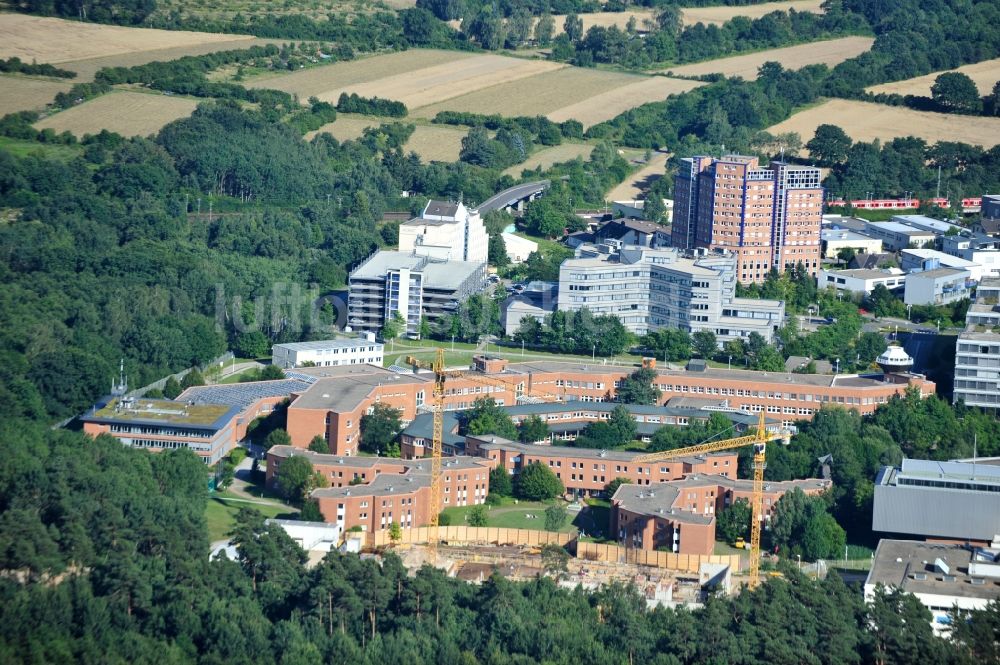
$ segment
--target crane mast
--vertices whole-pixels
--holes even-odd
[[[751,589],[756,588],[760,581],[760,547],[762,524],[764,519],[763,504],[763,477],[766,466],[766,443],[773,441],[782,441],[786,446],[791,435],[785,430],[775,433],[767,433],[765,417],[763,410],[759,416],[757,430],[751,435],[704,443],[684,448],[638,456],[634,461],[638,463],[648,463],[733,449],[749,445],[753,445],[753,480],[751,500],[752,514],[749,583]]]

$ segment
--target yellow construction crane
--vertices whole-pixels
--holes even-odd
[[[724,451],[753,444],[753,486],[751,498],[752,513],[749,586],[752,590],[760,584],[760,547],[762,523],[764,518],[763,509],[763,476],[766,465],[766,443],[778,440],[787,445],[790,439],[790,433],[786,430],[774,433],[767,432],[764,413],[762,410],[756,431],[752,434],[734,438],[708,442],[689,447],[639,456],[634,459],[634,463],[646,463],[663,461],[680,457]]]
[[[447,378],[465,378],[477,382],[507,390],[513,387],[509,384],[499,380],[473,375],[460,370],[446,372],[444,368],[444,348],[437,348],[433,362],[428,363],[413,356],[407,356],[406,362],[415,367],[432,370],[434,376],[433,399],[432,403],[433,415],[431,462],[431,505],[428,540],[428,546],[432,560],[436,560],[436,552],[438,541],[439,516],[442,503],[441,478],[443,437],[443,421],[445,382]],[[549,401],[560,400],[557,396],[547,393],[536,395],[526,394],[530,397],[535,397]],[[525,394],[518,391],[515,386],[515,399]]]

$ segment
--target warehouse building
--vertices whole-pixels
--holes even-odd
[[[931,540],[942,540],[988,544],[1000,533],[1000,465],[962,461],[941,462],[926,460],[904,459],[899,467],[884,467],[875,480],[872,530],[877,532],[903,535]]]

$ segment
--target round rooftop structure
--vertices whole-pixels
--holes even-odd
[[[889,346],[875,361],[882,369],[886,373],[896,373],[909,371],[913,364],[913,359],[905,351],[901,346]]]

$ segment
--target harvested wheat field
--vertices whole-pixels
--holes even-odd
[[[531,170],[540,167],[544,170],[558,163],[570,161],[579,157],[585,160],[589,158],[594,146],[586,144],[566,143],[542,149],[529,156],[524,162],[510,167],[502,172],[517,178],[523,170]]]
[[[244,49],[254,46],[261,46],[272,43],[280,46],[290,40],[265,39],[250,37],[231,41],[206,43],[187,46],[164,48],[85,59],[61,63],[59,67],[76,72],[78,76],[74,81],[91,81],[99,70],[106,67],[127,67],[143,65],[155,61],[165,62],[178,59],[185,56],[197,56],[227,50]]]
[[[940,71],[914,78],[870,87],[866,89],[868,92],[907,95],[930,96],[935,79],[945,71]],[[948,70],[962,73],[970,77],[976,84],[980,94],[984,96],[991,93],[995,84],[1000,80],[1000,58],[964,65],[954,70]]]
[[[346,89],[333,90],[319,96],[328,101],[335,101],[342,91],[353,92],[365,97],[381,97],[403,102],[411,110],[502,84],[507,84],[564,68],[564,64],[520,59],[493,55],[484,55],[428,67],[413,72],[397,74],[368,82],[352,85]]]
[[[332,92],[384,78],[475,57],[473,53],[456,52],[430,49],[415,49],[307,69],[292,73],[267,74],[245,82],[246,87],[275,89],[298,95],[304,100],[311,96],[327,96]]]
[[[670,95],[679,94],[703,85],[699,82],[655,76],[595,95],[583,101],[566,106],[548,114],[548,118],[556,123],[571,119],[579,120],[586,128],[612,118],[632,108],[649,102],[662,101]]]
[[[52,102],[56,94],[69,90],[74,83],[64,80],[50,80],[11,75],[0,76],[0,116],[19,111],[44,109],[47,104]]]
[[[623,182],[614,188],[607,194],[606,198],[612,201],[644,199],[645,194],[652,182],[664,176],[669,153],[655,152],[644,166],[630,176]]]
[[[442,125],[416,125],[414,132],[405,146],[406,151],[416,152],[424,162],[435,161],[456,161],[459,155],[462,139],[467,135],[468,129]],[[406,119],[382,118],[366,116],[352,116],[340,114],[335,122],[325,125],[315,132],[306,135],[307,141],[320,132],[328,133],[341,141],[352,140],[362,136],[365,128],[387,123],[399,122],[406,123]]]
[[[793,9],[797,12],[822,13],[821,5],[824,0],[789,0],[791,1],[772,2],[739,6],[715,6],[686,8],[682,9],[682,20],[685,25],[690,25],[698,23],[713,24],[722,24],[738,16],[753,19],[759,18],[774,11],[782,11],[786,12]]]
[[[51,128],[58,132],[69,131],[78,136],[97,133],[104,129],[127,136],[146,136],[154,133],[173,120],[188,116],[196,109],[196,100],[163,95],[117,91],[106,94],[45,118],[34,124],[37,129]]]
[[[854,140],[872,141],[877,138],[885,140],[905,136],[917,136],[931,143],[941,141],[954,141],[991,147],[1000,143],[1000,118],[952,115],[917,111],[905,108],[864,102],[835,99],[800,112],[788,119],[767,129],[769,133],[796,132],[805,142],[812,138],[818,125],[826,123],[838,125]]]
[[[253,39],[249,36],[136,28],[84,23],[53,18],[4,13],[0,15],[0,57],[5,58],[16,56],[27,62],[60,64],[86,59],[161,49],[198,46],[205,44],[230,44]]]
[[[450,99],[441,103],[421,108],[414,115],[422,117],[432,117],[438,112],[444,110],[513,116],[527,116],[546,115],[604,93],[645,79],[645,77],[597,70],[568,67],[560,70],[546,72],[520,81],[505,83]]]
[[[778,61],[784,68],[792,70],[813,64],[825,64],[831,66],[869,51],[875,39],[868,37],[846,37],[837,39],[822,41],[775,49],[674,67],[664,70],[676,76],[697,76],[715,73],[720,73],[729,76],[738,76],[748,80],[756,79],[760,65],[770,61]]]

